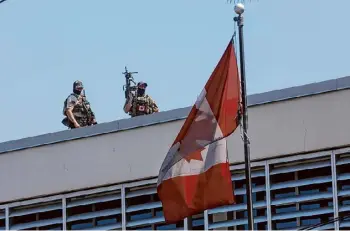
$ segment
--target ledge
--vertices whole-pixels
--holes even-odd
[[[78,139],[116,132],[137,128],[184,119],[186,118],[192,106],[157,113],[150,115],[124,119],[98,124],[94,126],[81,128],[79,129],[67,130],[31,137],[0,143],[0,154],[2,154],[13,151],[36,147],[51,144]],[[250,95],[248,97],[248,106],[250,107],[270,103],[315,95],[335,91],[346,89],[350,89],[350,76],[336,79],[299,86]]]

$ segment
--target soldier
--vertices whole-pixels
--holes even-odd
[[[72,129],[81,127],[90,126],[97,123],[93,112],[90,106],[90,104],[86,99],[85,93],[82,82],[77,80],[73,84],[73,92],[67,98],[64,103],[63,113],[66,117],[61,121],[64,125]]]
[[[125,103],[124,108],[124,112],[127,113],[133,117],[143,115],[151,114],[155,113],[159,111],[158,107],[153,99],[145,93],[146,88],[148,83],[140,82],[137,85],[136,96],[129,92],[129,96]]]

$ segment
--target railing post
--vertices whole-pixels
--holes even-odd
[[[121,203],[122,219],[122,230],[126,230],[126,202],[125,189],[125,185],[122,185],[121,190]]]
[[[267,218],[267,230],[272,230],[272,221],[271,204],[271,199],[270,176],[270,171],[269,167],[271,166],[269,164],[266,160],[265,165],[265,182],[266,190],[266,200]]]
[[[338,194],[337,179],[336,160],[336,156],[334,152],[332,150],[331,157],[331,163],[332,181],[332,186],[333,202],[334,218],[338,218],[339,217],[338,208]],[[334,230],[339,230],[339,221],[338,219],[335,223],[334,221]]]

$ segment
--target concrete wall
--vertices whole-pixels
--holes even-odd
[[[184,120],[171,122],[70,141],[10,152],[0,154],[0,203],[15,200],[69,191],[149,177],[157,176],[161,164],[168,150],[179,130]],[[350,102],[350,90],[341,90],[332,92],[255,106],[249,108],[249,136],[251,140],[251,158],[255,160],[296,153],[346,145],[350,144]],[[243,146],[238,129],[229,139],[229,158],[232,163],[243,161]]]

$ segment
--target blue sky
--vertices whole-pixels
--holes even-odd
[[[139,71],[136,80],[143,80],[149,84],[148,92],[157,102],[161,111],[192,105],[220,58],[233,32],[233,5],[223,0],[178,0],[174,1],[154,0],[73,0],[9,0],[0,5],[0,73],[1,83],[0,100],[1,110],[0,117],[1,123],[0,142],[67,129],[61,123],[63,102],[72,90],[72,82],[78,79],[83,81],[88,98],[96,114],[99,123],[106,122],[129,117],[123,112],[124,96],[122,89],[124,82],[122,73],[126,64],[131,71]],[[328,0],[248,0],[246,4],[245,23],[245,35],[247,86],[249,94],[261,92],[346,76],[350,74],[349,58],[350,49],[349,12],[350,0],[332,0],[333,13]]]

